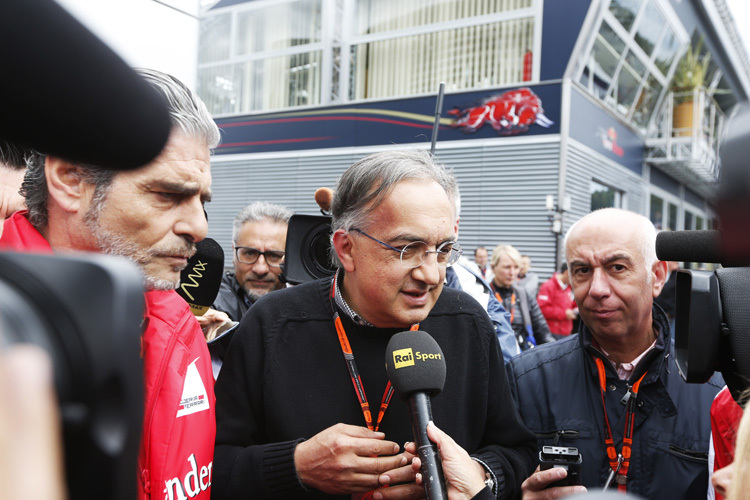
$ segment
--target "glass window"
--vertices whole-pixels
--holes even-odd
[[[670,230],[677,230],[678,206],[672,203],[668,203],[669,211],[669,215],[668,226]]]
[[[525,81],[525,72],[530,71],[527,60],[528,48],[533,46],[534,28],[534,18],[525,18],[448,30],[394,38],[353,45],[351,49],[351,99],[382,98],[398,95],[411,95],[435,92],[441,82],[445,82],[448,90],[489,87]]]
[[[664,229],[664,200],[660,197],[651,193],[650,200],[650,220],[654,225],[657,230]]]
[[[603,18],[590,52],[579,67],[580,75],[577,80],[591,94],[644,131],[648,128],[657,105],[667,90],[667,76],[676,62],[676,55],[682,43],[688,41],[678,26],[671,24],[663,9],[667,7],[667,0],[611,0],[607,11],[603,12]]]
[[[592,180],[590,185],[591,205],[591,212],[600,208],[613,207],[619,208],[621,204],[621,193],[615,189],[594,180]]]
[[[609,10],[626,30],[630,31],[634,21],[642,0],[612,0]]]
[[[671,28],[668,26],[666,31],[660,42],[658,47],[654,53],[654,62],[661,72],[666,75],[675,59],[680,46],[679,40]]]
[[[696,216],[695,221],[695,229],[698,230],[703,230],[704,217]]]
[[[423,1],[385,0],[356,0],[355,9],[355,33],[359,35],[388,32],[397,29],[403,29],[491,14],[506,11],[532,7],[533,0],[514,0],[513,2],[477,0],[445,0],[424,2]]]
[[[650,56],[664,28],[665,22],[664,17],[658,7],[652,2],[647,2],[645,6],[643,14],[639,19],[639,23],[634,39],[647,55]]]
[[[684,214],[684,229],[687,230],[691,230],[693,229],[694,219],[694,214],[691,212],[685,209]]]
[[[230,38],[231,14],[228,13],[204,18],[200,22],[200,40],[198,58],[199,63],[213,62],[227,60],[230,56]]]
[[[274,5],[261,9],[255,9],[239,13],[238,18],[236,42],[238,56],[266,51],[283,49],[318,42],[321,38],[321,0],[301,0],[299,1]]]

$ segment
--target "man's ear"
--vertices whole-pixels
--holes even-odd
[[[352,252],[353,242],[348,232],[343,229],[338,229],[333,235],[333,246],[342,265],[347,273],[353,272],[355,269],[354,261]]]
[[[667,273],[667,262],[663,261],[658,261],[653,264],[652,270],[652,284],[653,296],[655,297],[659,296],[663,288],[666,281]]]
[[[82,199],[87,195],[88,190],[94,187],[84,181],[78,166],[61,158],[52,156],[47,156],[45,160],[45,174],[50,200],[54,200],[55,205],[66,211],[73,212],[80,211]]]

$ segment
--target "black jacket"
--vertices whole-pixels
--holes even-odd
[[[584,324],[578,334],[523,353],[511,360],[507,367],[512,391],[523,421],[537,436],[539,446],[556,444],[560,446],[577,447],[583,458],[582,482],[586,487],[603,487],[611,469],[606,456],[603,405],[594,356],[602,358],[606,369],[606,407],[617,451],[621,450],[624,427],[625,404],[621,402],[628,389],[629,381],[620,380],[612,364],[591,345],[591,335]],[[630,381],[636,381],[648,369],[637,397],[631,464],[628,476],[628,491],[652,500],[675,499],[705,499],[708,483],[707,457],[710,433],[710,405],[724,383],[718,373],[706,384],[686,384],[680,376],[675,363],[666,314],[657,306],[653,307],[654,320],[660,333],[655,346],[638,364]]]
[[[296,444],[339,422],[362,426],[365,421],[347,369],[332,317],[330,294],[331,278],[277,291],[258,300],[243,318],[233,340],[216,384],[217,436],[213,470],[212,499],[256,498],[334,498],[316,491],[305,490],[297,480],[293,456]],[[508,386],[502,357],[494,329],[484,309],[467,293],[444,288],[429,316],[420,323],[420,329],[429,333],[441,347],[445,355],[447,375],[443,391],[432,399],[432,411],[434,422],[472,455],[488,465],[495,475],[500,499],[520,498],[520,484],[533,470],[535,439],[518,418]],[[340,316],[351,345],[364,389],[370,401],[380,402],[386,384],[385,353],[389,338],[401,329],[383,329],[358,325],[345,314]],[[400,443],[413,440],[408,404],[394,396],[379,427],[387,439]]]
[[[252,303],[245,293],[244,289],[237,281],[233,272],[225,272],[222,278],[219,292],[211,308],[224,312],[234,321],[240,321],[245,312],[247,311]]]

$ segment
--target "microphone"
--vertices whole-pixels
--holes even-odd
[[[739,266],[747,264],[726,257],[723,251],[721,233],[716,230],[687,230],[683,231],[664,231],[657,234],[656,241],[656,252],[658,260],[669,261],[677,261],[719,263],[726,267]]]
[[[386,348],[386,368],[387,374],[396,392],[402,400],[408,401],[414,437],[421,463],[421,471],[427,500],[447,500],[445,481],[437,448],[428,438],[426,428],[427,424],[432,418],[430,399],[442,391],[446,376],[446,367],[442,352],[436,341],[425,331],[405,331],[393,335]]]
[[[176,291],[187,303],[195,316],[202,316],[214,302],[219,292],[223,272],[224,254],[222,247],[214,240],[210,238],[206,238],[196,244],[197,251],[188,261],[187,266],[182,272],[180,278],[180,285]]]
[[[334,194],[333,190],[327,187],[321,187],[316,190],[314,196],[315,201],[319,206],[322,211],[327,213],[330,212],[330,208],[332,203]]]
[[[0,139],[69,160],[112,169],[137,168],[150,162],[160,153],[170,134],[171,124],[166,104],[160,94],[92,33],[52,0],[0,0],[0,66],[4,71],[0,84],[2,111],[0,115]]]

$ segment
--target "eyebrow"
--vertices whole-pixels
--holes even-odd
[[[616,254],[604,259],[603,264],[606,265],[621,260],[623,260],[629,263],[632,263],[632,259],[626,254]],[[569,265],[572,268],[576,266],[590,266],[589,261],[581,260],[572,260]]]
[[[410,234],[406,233],[402,233],[394,236],[384,241],[388,242],[390,244],[401,241],[416,242],[423,242],[427,243],[424,238]],[[435,246],[437,247],[444,243],[449,242],[455,242],[458,240],[453,237],[451,238],[445,239],[438,242]]]
[[[149,186],[150,189],[161,189],[169,192],[187,196],[193,196],[199,192],[199,186],[196,184],[188,184],[175,182],[164,180],[159,180]],[[208,190],[201,194],[201,201],[205,203],[211,202],[212,194],[210,190]]]

